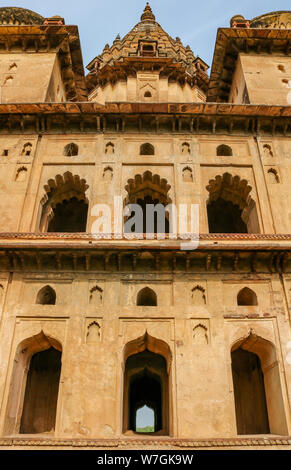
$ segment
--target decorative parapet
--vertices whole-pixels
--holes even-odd
[[[54,16],[49,18],[45,18],[43,23],[44,25],[48,25],[61,26],[65,24],[65,19],[57,15]]]
[[[250,26],[250,22],[249,20],[245,20],[243,16],[241,15],[236,15],[230,19],[230,26],[234,28],[249,28]]]

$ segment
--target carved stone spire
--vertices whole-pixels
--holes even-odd
[[[155,17],[148,2],[147,1],[143,14],[141,16],[141,21],[146,22],[150,22],[155,21]]]

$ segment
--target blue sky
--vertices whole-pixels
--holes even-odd
[[[148,426],[153,426],[154,424],[154,414],[153,410],[146,406],[143,406],[143,407],[137,410],[136,419],[136,427],[138,428],[142,428]]]
[[[173,37],[180,37],[184,45],[189,44],[195,55],[198,55],[211,66],[217,29],[219,27],[228,27],[230,18],[235,14],[241,14],[248,19],[270,11],[291,10],[291,0],[242,0],[238,2],[231,0],[174,0],[151,0],[150,4],[158,22]],[[30,9],[46,17],[57,14],[63,16],[67,24],[77,24],[79,28],[84,62],[84,67],[97,55],[102,52],[103,48],[107,42],[111,45],[117,34],[124,36],[139,20],[147,0],[51,0],[47,2],[36,0],[17,1],[13,0],[13,4],[0,1],[0,6],[17,6]]]

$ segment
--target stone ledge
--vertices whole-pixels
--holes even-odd
[[[99,448],[111,448],[115,449],[142,447],[163,447],[192,448],[206,448],[229,447],[258,447],[291,446],[291,435],[286,437],[258,438],[231,438],[209,439],[196,439],[198,440],[186,439],[156,438],[154,439],[149,438],[143,439],[136,438],[122,439],[113,439],[109,440],[105,439],[52,439],[36,439],[4,438],[0,440],[0,447],[44,447]]]

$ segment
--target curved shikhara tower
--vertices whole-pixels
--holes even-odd
[[[149,4],[147,4],[139,22],[123,39],[118,34],[111,47],[107,43],[101,54],[94,58],[87,67],[90,73],[86,78],[89,94],[89,100],[104,104],[106,102],[140,102],[149,103],[172,102],[194,102],[205,101],[208,85],[207,64],[192,52],[189,46],[184,46],[179,37],[174,38],[167,34],[156,20]]]

